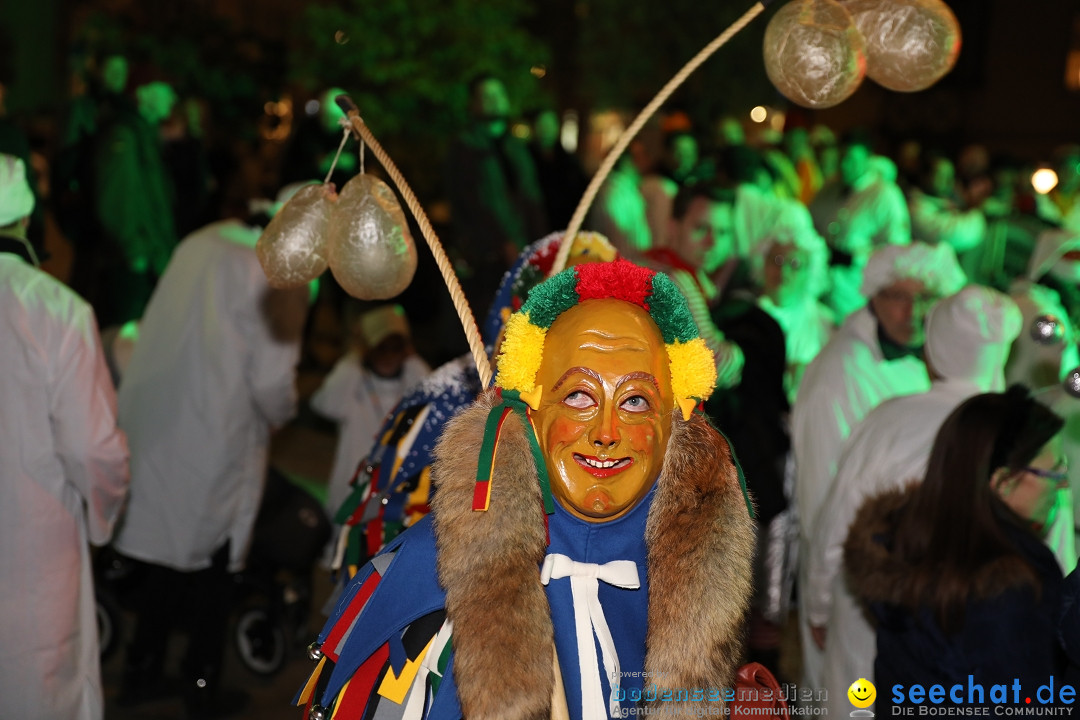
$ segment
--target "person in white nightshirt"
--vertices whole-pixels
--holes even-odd
[[[344,355],[311,398],[311,406],[318,413],[340,423],[339,439],[330,478],[326,508],[332,517],[349,492],[349,485],[363,456],[372,446],[377,432],[384,418],[404,394],[430,373],[430,367],[413,351],[409,325],[403,309],[396,305],[385,305],[363,314],[357,322],[357,347]]]

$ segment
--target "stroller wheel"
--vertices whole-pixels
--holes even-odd
[[[102,661],[108,660],[119,646],[120,620],[120,610],[113,599],[99,592],[96,597],[96,603],[95,607],[99,642],[99,654]]]
[[[287,643],[285,632],[280,625],[273,620],[266,608],[260,607],[249,607],[240,613],[237,620],[234,637],[239,658],[250,671],[259,675],[268,676],[278,673],[285,666]]]

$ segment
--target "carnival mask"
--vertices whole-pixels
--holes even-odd
[[[712,393],[716,378],[715,359],[700,335],[682,295],[667,276],[622,260],[574,266],[534,287],[522,308],[510,317],[499,357],[496,383],[509,401],[528,404],[538,446],[534,452],[547,471],[541,482],[567,511],[589,521],[602,522],[617,519],[629,511],[649,492],[662,467],[676,407],[687,421],[698,403]],[[484,494],[478,494],[475,509],[486,510]],[[545,494],[545,505],[551,513],[551,496]]]
[[[553,495],[567,511],[588,521],[614,520],[632,509],[649,491],[661,470],[669,436],[674,406],[666,350],[658,328],[645,310],[618,300],[589,300],[564,312],[551,326],[536,383],[544,388],[537,411],[533,413],[534,428],[548,468]]]

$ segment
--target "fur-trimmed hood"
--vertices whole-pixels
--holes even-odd
[[[550,717],[553,683],[554,632],[539,567],[546,553],[545,524],[536,469],[530,452],[526,425],[513,413],[504,423],[495,460],[489,511],[473,512],[472,499],[485,422],[498,397],[490,391],[448,424],[435,451],[432,517],[438,551],[438,578],[446,593],[447,616],[454,622],[454,673],[463,714],[471,720],[541,719]],[[646,672],[659,679],[658,690],[730,687],[741,649],[743,624],[751,590],[754,531],[727,442],[698,415],[685,422],[677,411],[672,416],[673,428],[646,528],[649,591]],[[665,708],[678,706],[685,712],[704,703],[663,703]]]
[[[891,490],[868,499],[861,507],[855,517],[844,546],[844,560],[849,584],[856,596],[867,603],[880,603],[899,606],[910,605],[908,588],[912,569],[909,563],[895,555],[889,545],[902,510],[911,500],[919,485],[911,484],[904,488]],[[974,576],[970,595],[975,598],[993,597],[1028,581],[1032,575],[1029,566],[1021,554],[1010,554],[986,563]],[[1023,529],[1017,528],[1010,535],[1023,533]]]

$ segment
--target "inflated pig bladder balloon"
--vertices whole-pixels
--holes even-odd
[[[775,14],[766,29],[763,48],[765,68],[769,78],[778,90],[793,102],[808,108],[828,108],[841,102],[852,94],[863,80],[866,65],[862,38],[848,12],[836,0],[793,0]]]
[[[331,215],[329,226],[329,264],[334,277],[349,294],[363,300],[389,299],[401,293],[411,282],[417,266],[417,252],[402,210],[392,190],[383,181],[363,173],[354,177],[346,183]]]
[[[912,92],[928,88],[950,71],[955,64],[961,48],[961,32],[959,24],[951,9],[941,0],[848,0],[843,4],[851,14],[865,42],[867,61],[867,75],[878,84],[895,91]]]
[[[320,275],[328,266],[327,232],[333,204],[331,186],[313,184],[301,188],[273,217],[256,242],[256,254],[271,287],[282,289],[301,287]]]

